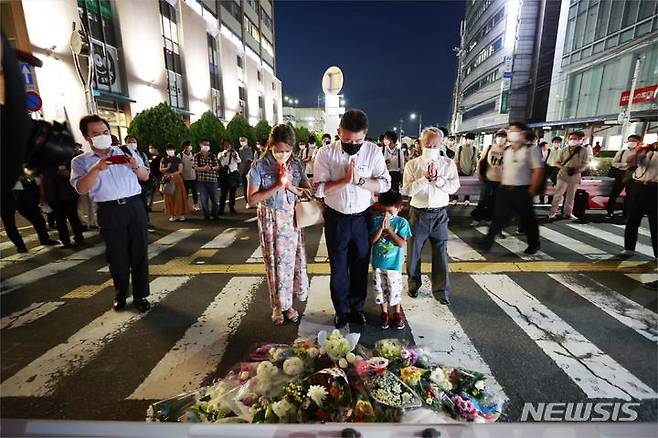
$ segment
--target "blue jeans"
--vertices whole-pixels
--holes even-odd
[[[212,215],[213,218],[217,218],[219,214],[219,207],[217,201],[217,182],[205,182],[197,181],[197,189],[199,193],[201,206],[204,217],[208,218]],[[211,202],[210,207],[207,203]]]

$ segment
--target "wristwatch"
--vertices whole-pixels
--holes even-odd
[[[356,184],[357,186],[361,186],[365,184],[366,180],[362,177],[361,176]]]

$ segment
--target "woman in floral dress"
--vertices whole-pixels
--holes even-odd
[[[308,281],[304,244],[303,229],[295,227],[294,218],[294,207],[298,196],[310,196],[310,185],[305,173],[305,167],[301,160],[292,156],[292,148],[295,143],[295,134],[291,127],[280,123],[271,130],[264,155],[254,162],[248,175],[248,201],[250,205],[258,205],[257,214],[261,246],[268,282],[270,301],[272,308],[272,321],[277,325],[283,324],[286,318],[293,323],[299,321],[299,313],[292,307],[293,295],[301,301],[305,301],[308,293]]]

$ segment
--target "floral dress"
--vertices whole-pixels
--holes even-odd
[[[261,247],[267,276],[271,306],[273,310],[273,317],[280,316],[292,307],[294,295],[301,301],[305,301],[308,294],[308,278],[303,229],[295,226],[294,219],[295,194],[280,188],[272,197],[259,203],[257,213]],[[265,190],[275,185],[279,177],[280,165],[269,151],[264,157],[254,162],[248,176],[250,183],[261,190]],[[293,186],[308,185],[303,163],[297,158],[291,157],[285,165],[288,176]]]

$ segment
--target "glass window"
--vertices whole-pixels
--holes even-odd
[[[623,15],[623,10],[626,3],[625,1],[613,1],[611,10],[610,19],[608,30],[608,34],[616,31],[620,29]]]
[[[612,0],[601,0],[599,6],[599,11],[595,28],[595,41],[603,37],[607,34],[608,22],[610,12],[610,8]]]
[[[648,33],[652,30],[651,29],[652,22],[650,20],[636,27],[636,37],[639,37]]]
[[[245,15],[243,17],[243,22],[245,33],[249,34],[250,35],[258,42],[260,42],[260,32],[257,26]]]
[[[462,121],[465,121],[495,110],[496,108],[496,104],[495,99],[491,101],[483,104],[477,107],[464,112],[462,116]]]
[[[594,39],[594,37],[597,19],[597,15],[599,8],[599,4],[595,4],[590,7],[587,13],[587,18],[586,22],[584,35],[583,40],[583,46],[590,44]]]
[[[633,25],[636,21],[640,2],[635,0],[636,1],[630,1],[626,2],[626,6],[624,10],[623,18],[622,23],[622,28],[624,28]]]
[[[274,57],[274,51],[272,46],[270,42],[264,37],[261,40],[261,44],[264,50],[272,57]]]
[[[261,20],[264,26],[269,29],[272,30],[273,26],[272,20],[271,18],[265,10],[264,8],[261,8]]]
[[[638,21],[640,21],[653,15],[657,13],[656,8],[658,2],[655,0],[641,0],[639,6]]]
[[[574,44],[572,49],[578,49],[582,47],[586,24],[587,14],[583,11],[581,13],[579,9],[579,13],[576,19],[574,40]]]
[[[230,15],[234,17],[240,24],[241,20],[241,8],[239,4],[234,0],[220,0],[220,4],[228,11]]]
[[[567,83],[567,88],[566,97],[564,100],[564,117],[567,118],[571,117],[575,117],[576,113],[576,106],[578,101],[578,97],[580,90],[580,86],[582,77],[580,73],[576,73],[569,76]]]
[[[475,69],[489,58],[495,53],[499,51],[502,47],[503,36],[501,35],[488,46],[478,53],[476,57],[466,66],[465,71],[465,75],[467,76]]]
[[[165,63],[169,100],[171,106],[177,108],[185,108],[185,100],[183,84],[183,73],[182,60],[180,54],[180,49],[178,44],[176,20],[176,11],[170,4],[162,0],[160,0],[161,23],[163,40],[163,50]]]

